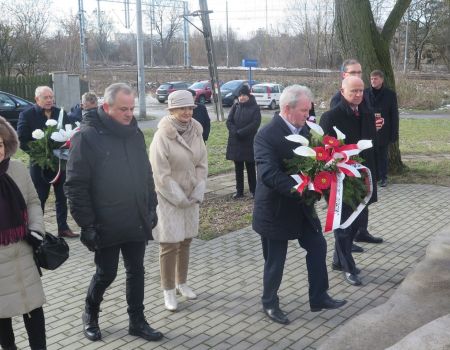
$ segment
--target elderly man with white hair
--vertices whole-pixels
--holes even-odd
[[[284,137],[293,134],[299,134],[305,137],[309,137],[309,128],[305,125],[313,99],[311,91],[306,86],[294,85],[285,89],[280,98],[280,114],[276,113],[271,122],[260,130],[256,136],[254,144],[255,158],[257,169],[257,183],[254,202],[253,223],[253,228],[261,237],[264,261],[263,290],[262,298],[263,310],[270,319],[277,323],[288,324],[290,321],[279,305],[278,290],[281,284],[289,240],[297,240],[300,246],[307,251],[306,262],[308,273],[310,310],[316,312],[325,309],[334,309],[343,306],[347,301],[332,299],[327,292],[329,287],[326,263],[326,256],[327,248],[320,223],[315,213],[314,206],[305,204],[299,194],[292,192],[292,188],[298,183],[287,173],[284,160],[294,157],[293,149],[298,145]]]
[[[47,120],[52,119],[57,121],[60,113],[60,109],[54,105],[54,94],[52,89],[47,86],[38,86],[35,91],[35,99],[36,103],[28,109],[20,113],[17,127],[17,131],[20,143],[20,148],[25,152],[29,151],[29,142],[33,140],[32,134],[35,129],[44,129],[46,124]],[[78,237],[69,227],[67,223],[67,200],[63,189],[63,185],[65,181],[65,171],[62,171],[58,181],[53,183],[53,187],[55,195],[56,216],[59,236],[71,238]],[[30,174],[39,197],[42,209],[44,211],[46,201],[49,195],[51,185],[48,181],[56,177],[56,172],[50,169],[42,169],[38,164],[30,164]],[[64,113],[63,125],[71,123],[65,113]]]

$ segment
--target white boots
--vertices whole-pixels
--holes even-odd
[[[177,302],[175,289],[170,289],[172,290],[163,290],[165,306],[166,309],[170,311],[175,311],[177,308]]]
[[[179,284],[176,289],[167,290],[163,290],[165,308],[170,311],[176,311],[177,307],[177,305],[176,292],[177,292],[187,299],[195,299],[198,297],[197,296],[187,284]]]
[[[196,299],[197,297],[197,296],[190,287],[186,284],[181,284],[177,286],[177,290],[179,294],[180,294],[188,299]]]

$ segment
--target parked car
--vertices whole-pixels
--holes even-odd
[[[267,107],[273,110],[279,106],[279,102],[280,96],[284,88],[282,85],[273,83],[262,83],[252,86],[252,93],[254,96],[257,103],[260,107]]]
[[[199,81],[192,84],[192,85],[188,88],[193,90],[196,92],[195,101],[199,103],[204,104],[207,102],[211,102],[212,94],[211,84],[209,80],[205,80],[203,81]]]
[[[166,82],[161,84],[156,91],[156,97],[157,99],[160,103],[164,103],[167,99],[169,94],[173,92],[173,91],[180,90],[188,89],[191,84],[191,83],[186,82],[182,81],[176,81],[172,82]]]
[[[235,103],[238,102],[238,96],[240,88],[245,84],[249,86],[250,88],[250,84],[248,80],[234,80],[224,83],[220,88],[220,92],[222,100],[222,104],[225,106],[231,106]],[[252,80],[252,85],[257,83],[256,82]]]
[[[10,122],[14,128],[16,128],[19,115],[21,112],[31,107],[34,104],[20,97],[4,92],[0,91],[0,115]]]

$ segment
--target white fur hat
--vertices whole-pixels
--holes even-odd
[[[180,108],[185,107],[196,107],[192,94],[189,91],[185,90],[179,90],[172,92],[168,97],[168,109]]]

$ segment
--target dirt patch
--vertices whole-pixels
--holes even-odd
[[[200,217],[199,238],[206,240],[212,239],[243,228],[251,224],[253,208],[253,199],[248,196],[237,200],[233,199],[231,194],[226,196],[214,197],[207,197],[200,207]]]

